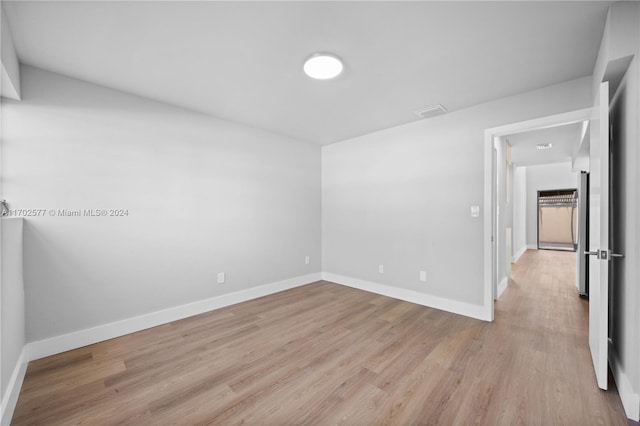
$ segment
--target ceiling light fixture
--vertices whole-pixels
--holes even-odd
[[[537,144],[536,147],[539,150],[547,150],[552,148],[552,143],[544,143],[542,144]]]
[[[344,68],[342,60],[335,55],[328,53],[316,53],[306,60],[303,67],[304,71],[309,77],[320,80],[325,80],[332,79],[341,74]]]

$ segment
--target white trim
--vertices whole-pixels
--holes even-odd
[[[450,299],[443,298],[411,290],[363,280],[331,273],[323,272],[322,277],[323,280],[350,287],[422,305],[486,321],[492,320],[486,316],[487,312],[484,306],[471,304]]]
[[[4,426],[10,424],[18,399],[25,375],[28,362],[26,349],[24,347],[17,361],[1,403],[0,412],[0,425]]]
[[[484,315],[489,321],[493,321],[494,317],[494,300],[493,293],[494,289],[493,274],[494,257],[493,254],[493,197],[492,193],[493,175],[493,151],[494,147],[493,140],[493,134],[489,131],[485,129],[484,172],[484,215],[483,226],[484,230],[483,241],[483,280],[484,286],[483,299],[483,303],[485,311]]]
[[[517,263],[521,256],[527,251],[528,247],[525,245],[519,250],[518,251],[513,257],[512,263]]]
[[[135,317],[37,341],[29,343],[25,347],[29,361],[74,349],[135,332],[181,319],[271,294],[311,283],[321,279],[321,273],[314,273],[297,277],[210,298],[142,315]]]
[[[557,127],[569,124],[578,123],[590,119],[592,108],[587,108],[568,112],[514,123],[487,129],[493,137],[510,135],[522,133],[534,130]]]
[[[493,172],[492,160],[493,138],[502,136],[526,132],[531,130],[555,127],[589,120],[591,116],[591,108],[582,109],[539,118],[486,129],[484,133],[484,214],[483,267],[484,301],[485,317],[493,321],[494,314],[493,297],[492,268],[493,259],[491,238],[492,234],[492,206],[494,201],[492,195],[492,182]]]
[[[534,245],[527,245],[527,249],[532,250],[538,250],[538,249],[537,245],[533,244]]]
[[[495,299],[499,299],[500,297],[506,289],[508,285],[508,277],[504,277],[499,284],[497,291],[497,298]]]
[[[640,395],[634,392],[630,381],[618,359],[616,352],[613,347],[611,342],[609,339],[609,362],[615,381],[625,412],[628,418],[635,421],[640,421]]]

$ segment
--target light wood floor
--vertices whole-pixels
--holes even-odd
[[[496,321],[488,323],[324,282],[315,283],[30,363],[12,424],[237,424],[442,424],[623,425],[627,423],[613,380],[607,393],[597,389],[587,342],[587,303],[577,297],[574,282],[575,253],[528,250],[515,267],[511,284],[496,305]]]

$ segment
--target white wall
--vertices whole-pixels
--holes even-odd
[[[611,139],[613,163],[611,169],[613,182],[610,201],[613,206],[613,213],[610,218],[613,230],[610,234],[610,246],[614,251],[623,253],[626,258],[610,262],[610,335],[612,346],[610,353],[613,359],[614,375],[627,414],[636,420],[640,418],[640,219],[640,124],[640,62],[640,4],[621,2],[613,5],[608,16],[605,33],[594,72],[593,80],[594,88],[607,78],[610,61],[617,62],[632,55],[634,56],[610,105],[610,120],[613,130]]]
[[[15,400],[11,401],[12,397],[16,397],[15,389],[9,389],[11,379],[16,369],[21,367],[19,361],[25,342],[25,306],[23,282],[23,220],[16,218],[3,218],[0,222],[2,229],[2,251],[1,262],[2,266],[0,292],[0,334],[1,338],[0,351],[0,400],[2,400],[1,420],[3,423],[7,419],[8,411],[5,415],[6,408],[12,412]]]
[[[4,97],[8,97],[12,99],[20,99],[20,83],[19,64],[14,45],[13,40],[8,21],[4,13],[2,4],[0,4],[0,61],[1,65],[0,74],[0,95]]]
[[[526,216],[527,227],[526,225],[527,245],[531,248],[537,248],[537,222],[538,218],[537,211],[537,192],[543,190],[570,189],[577,189],[579,181],[579,173],[573,172],[571,162],[529,166],[526,167],[526,191],[527,195],[526,203],[527,207]]]
[[[22,102],[7,101],[3,107],[3,151],[2,178],[5,196],[13,208],[45,209],[46,215],[26,219],[24,233],[28,342],[119,320],[268,283],[320,271],[320,148],[253,128],[205,116],[30,67],[22,67]],[[128,209],[127,217],[61,217],[48,214],[59,209]],[[216,284],[216,273],[226,272],[226,284]],[[304,265],[305,254],[311,257],[310,265]]]
[[[633,161],[638,159],[638,127],[637,118],[639,113],[637,101],[638,79],[638,63],[635,59],[620,87],[620,92],[613,102],[611,112],[611,122],[616,130],[612,142],[615,146],[613,150],[613,182],[610,201],[614,204],[614,212],[610,219],[614,224],[614,231],[610,235],[610,246],[613,251],[625,254],[625,260],[614,260],[611,269],[613,273],[611,300],[612,306],[612,338],[621,361],[626,363],[634,357],[638,357],[638,341],[636,337],[640,322],[640,304],[631,302],[640,300],[638,265],[640,258],[638,213],[638,194],[637,189],[640,178],[637,162]],[[633,367],[628,369],[629,378],[636,387],[640,384],[640,371]]]
[[[517,259],[527,248],[527,197],[527,171],[526,167],[514,167],[513,196],[513,223],[514,227],[513,238],[513,262],[517,261]]]
[[[591,100],[590,77],[499,100],[326,146],[322,150],[323,271],[429,294],[481,306],[483,300],[483,238],[483,219],[470,217],[470,206],[483,204],[483,155],[484,129],[515,122],[588,107]],[[419,270],[427,270],[427,283],[419,282]],[[385,274],[378,274],[378,264],[385,264]]]

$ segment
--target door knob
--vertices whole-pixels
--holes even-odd
[[[609,251],[605,250],[601,250],[599,251],[586,251],[585,250],[584,255],[588,255],[595,256],[599,259],[604,260],[609,260],[612,258],[624,258],[624,254],[613,253]]]

